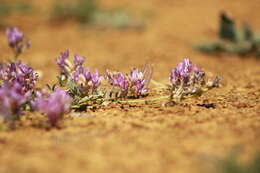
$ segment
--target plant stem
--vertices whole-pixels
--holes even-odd
[[[115,102],[122,103],[138,103],[150,101],[156,101],[166,99],[170,97],[168,96],[162,96],[160,97],[152,98],[148,99],[144,99],[132,100],[123,100],[119,101],[121,100]]]

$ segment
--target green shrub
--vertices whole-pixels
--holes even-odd
[[[217,169],[217,172],[222,173],[260,173],[260,153],[257,153],[254,158],[247,163],[243,165],[240,164],[237,159],[237,154],[234,154],[234,153],[230,155],[225,159],[221,161],[220,161],[219,165]]]
[[[260,53],[260,38],[251,28],[249,24],[245,23],[240,27],[236,26],[234,21],[223,12],[223,13],[220,14],[220,24],[218,34],[218,40],[213,41],[200,44],[195,46],[195,49],[207,53],[214,53],[223,52],[227,53],[240,55],[242,56],[250,54],[254,54],[259,57]]]
[[[100,9],[98,5],[98,1],[94,0],[87,0],[67,1],[57,0],[54,4],[52,15],[53,18],[62,21],[64,21],[68,19],[72,19],[76,20],[81,23],[85,24],[86,23],[90,23],[97,26],[102,27],[112,27],[120,29],[122,29],[130,27],[139,28],[143,29],[143,22],[138,22],[134,20],[132,16],[123,9],[119,9],[105,10]]]
[[[53,16],[54,16],[60,19],[67,19],[72,18],[78,20],[79,22],[86,23],[91,21],[93,15],[97,10],[97,2],[94,0],[77,0],[77,2],[75,3],[59,0],[55,2],[53,10]]]
[[[0,17],[4,17],[17,13],[25,13],[30,11],[32,7],[28,2],[22,1],[18,1],[14,3],[15,2],[6,1],[2,1],[4,0],[0,1]]]

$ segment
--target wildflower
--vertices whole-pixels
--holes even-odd
[[[94,93],[97,89],[100,86],[102,77],[99,74],[98,70],[95,70],[95,72],[91,73],[89,69],[90,68],[85,68],[85,71],[84,71],[82,66],[79,66],[74,74],[71,78],[71,82],[73,82],[77,87],[78,85],[79,90],[81,91],[83,95],[87,95],[91,93]]]
[[[85,68],[85,72],[83,72],[84,77],[86,81],[90,81],[91,79],[91,73],[89,68]]]
[[[101,78],[97,69],[96,68],[95,73],[92,73],[91,76],[91,84],[92,92],[96,91],[96,90],[99,86],[101,82]]]
[[[75,95],[87,96],[91,93],[93,94],[101,84],[101,77],[99,74],[97,70],[93,73],[92,74],[89,68],[83,66],[84,62],[85,62],[85,58],[80,56],[76,53],[74,55],[74,64],[72,65],[68,59],[69,59],[69,52],[67,49],[66,51],[62,52],[60,56],[56,61],[58,65],[60,68],[60,75],[59,79],[60,79],[61,86],[67,86],[69,91],[70,95],[74,96]]]
[[[172,69],[170,75],[169,79],[172,85],[171,86],[172,95],[170,96],[174,99],[180,100],[182,98],[186,96],[193,95],[199,95],[203,92],[215,87],[218,87],[219,85],[220,78],[216,76],[215,80],[207,80],[204,71],[200,70],[196,64],[192,67],[192,62],[188,59],[184,59],[184,61],[180,62],[177,66],[176,68]]]
[[[129,83],[129,82],[126,78],[122,73],[118,73],[117,78],[115,82],[117,82],[115,84],[119,86],[122,91],[123,92],[127,92],[128,91]]]
[[[75,67],[82,66],[85,60],[86,59],[80,56],[76,53],[74,55],[74,63]]]
[[[3,85],[0,89],[0,113],[3,117],[5,121],[19,119],[22,109],[25,103],[27,102],[30,95],[31,94],[27,92],[26,94],[24,93],[21,85],[17,82],[12,83],[6,82],[5,81]]]
[[[106,77],[108,81],[110,84],[111,85],[115,87],[118,87],[120,91],[122,96],[126,96],[128,92],[129,86],[129,82],[126,76],[119,72],[111,72],[107,70],[107,72]]]
[[[133,69],[130,74],[130,84],[131,90],[132,90],[134,95],[136,95],[136,96],[145,94],[148,90],[146,87],[146,80],[143,72],[138,70],[139,69]]]
[[[69,50],[64,50],[66,51],[61,52],[60,55],[56,60],[56,62],[60,69],[60,73],[63,75],[65,75],[71,70],[67,70],[71,68],[68,58],[69,58]]]
[[[15,57],[18,57],[23,51],[25,49],[30,47],[30,43],[29,41],[23,42],[24,38],[24,34],[20,31],[19,30],[19,29],[15,27],[13,28],[7,28],[6,30],[6,34],[10,48],[12,48],[15,54]]]
[[[196,75],[199,71],[198,66],[195,64],[193,68],[194,73],[196,73]]]
[[[52,126],[56,126],[59,119],[61,119],[63,116],[69,109],[71,105],[72,99],[66,92],[60,89],[55,89],[55,91],[46,97],[42,93],[38,93],[38,95],[35,102],[36,108],[47,115],[48,117],[49,122]]]
[[[84,75],[83,74],[84,71],[82,66],[78,66],[75,70],[73,75],[71,74],[70,73],[71,79],[71,80],[75,81],[74,82],[78,80],[80,75]]]
[[[149,79],[146,79],[145,76],[144,72],[139,70],[140,69],[133,68],[135,69],[131,70],[130,75],[126,74],[126,76],[119,72],[113,72],[107,71],[106,79],[107,79],[110,84],[111,85],[118,88],[119,89],[121,93],[121,97],[131,96],[138,97],[144,95],[148,92],[147,84]]]
[[[9,28],[6,30],[6,34],[8,38],[9,46],[13,48],[20,44],[20,42],[24,41],[23,40],[23,36],[24,36],[22,32],[21,32],[16,28]]]
[[[24,92],[27,92],[33,89],[38,79],[38,74],[30,67],[26,65],[21,63],[20,61],[15,61],[17,62],[11,62],[7,64],[2,64],[2,66],[0,69],[0,80],[4,82],[5,81],[7,81],[11,83],[15,83],[16,82],[20,84]]]
[[[184,59],[184,61],[179,63],[177,67],[174,69],[172,69],[170,76],[170,81],[175,85],[179,85],[181,81],[182,83],[182,85],[187,85],[187,83],[189,79],[190,75],[188,74],[191,72],[192,66],[192,62],[188,59]]]

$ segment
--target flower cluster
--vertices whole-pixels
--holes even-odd
[[[138,97],[147,94],[148,90],[148,88],[147,84],[149,83],[148,79],[145,78],[145,76],[144,72],[139,70],[140,69],[133,68],[135,69],[131,70],[130,75],[128,74],[125,75],[119,72],[111,72],[107,70],[106,78],[110,85],[119,89],[119,92],[118,97],[124,97],[131,96]]]
[[[35,109],[40,111],[44,113],[48,116],[49,123],[53,126],[56,126],[58,121],[58,120],[62,118],[64,113],[66,113],[69,109],[71,105],[72,99],[66,92],[62,90],[57,88],[54,92],[50,94],[46,94],[42,92],[37,92],[37,96],[34,102],[33,103]]]
[[[206,79],[206,76],[204,71],[198,69],[197,65],[192,66],[192,62],[188,59],[184,59],[184,61],[180,62],[177,66],[176,68],[172,69],[170,75],[169,79],[171,83],[170,90],[171,88],[172,93],[171,98],[176,100],[180,100],[184,97],[194,95],[199,95],[203,92],[215,87],[219,87],[219,83],[220,79],[221,78],[217,77],[213,80]]]
[[[47,115],[49,122],[52,126],[56,126],[58,122],[70,108],[81,109],[89,105],[106,103],[115,100],[110,97],[106,100],[107,93],[112,94],[116,93],[116,98],[137,98],[148,95],[149,90],[148,86],[152,76],[153,71],[150,64],[146,64],[142,69],[134,68],[129,73],[125,74],[118,72],[111,72],[107,70],[105,78],[110,85],[111,92],[101,87],[101,82],[103,78],[97,70],[91,72],[89,68],[84,66],[85,58],[75,54],[73,64],[69,60],[69,49],[60,54],[56,61],[60,71],[58,78],[60,87],[66,88],[63,90],[56,87],[56,83],[52,88],[48,85],[52,92],[51,93],[43,92],[44,90],[36,91],[35,86],[39,75],[30,67],[18,61],[0,64],[0,114],[6,121],[19,119],[23,110],[27,110],[29,105],[32,109],[30,110],[37,110]],[[177,101],[189,96],[198,95],[212,88],[219,86],[220,77],[216,77],[213,81],[206,78],[205,72],[201,70],[188,59],[184,59],[184,61],[180,62],[176,68],[172,69],[169,78],[171,83],[170,88],[172,101]],[[9,28],[6,32],[8,38],[9,46],[14,50],[16,57],[21,54],[24,49],[28,47],[28,43],[24,43],[24,38],[23,33],[16,28]]]
[[[133,94],[134,92],[134,95],[143,95],[147,93],[148,91],[147,85],[146,85],[148,81],[147,80],[149,79],[145,79],[145,77],[144,72],[137,69],[133,69],[130,74],[129,79],[130,77],[130,87]]]
[[[19,119],[19,117],[21,113],[23,107],[28,100],[30,96],[30,93],[24,93],[22,86],[17,82],[10,83],[6,81],[5,81],[3,85],[1,86],[0,91],[0,105],[1,103],[0,109],[0,113],[3,117],[5,121]]]
[[[119,89],[118,96],[119,97],[126,97],[128,93],[129,87],[129,82],[127,77],[121,73],[119,72],[111,72],[107,70],[106,78],[110,85],[114,86],[112,87],[117,87]]]
[[[12,48],[15,54],[15,57],[17,57],[26,49],[30,47],[30,43],[29,41],[25,41],[24,43],[24,35],[21,31],[20,32],[18,28],[14,27],[15,28],[9,28],[6,30],[6,34],[10,48]]]
[[[21,63],[20,61],[15,61],[17,62],[11,62],[7,64],[1,64],[0,71],[0,81],[2,81],[2,84],[5,80],[6,81],[13,83],[19,83],[19,86],[20,84],[22,89],[26,94],[26,92],[30,92],[34,87],[36,83],[38,78],[38,74],[30,67],[26,65]]]
[[[72,90],[72,86],[77,88],[82,96],[87,96],[96,92],[101,83],[102,78],[99,74],[98,70],[94,70],[96,71],[92,73],[88,67],[84,67],[83,65],[85,61],[85,58],[78,55],[79,54],[74,54],[74,62],[73,66],[72,64],[69,60],[69,51],[67,50],[63,52],[62,51],[59,58],[57,58],[56,62],[60,69],[60,71],[59,82],[61,86],[66,86],[70,89]]]

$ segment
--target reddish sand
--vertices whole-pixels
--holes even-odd
[[[214,39],[217,31],[218,23],[218,15],[221,10],[226,10],[240,23],[244,20],[251,24],[254,29],[260,31],[260,14],[255,12],[259,10],[260,4],[258,0],[245,1],[241,0],[232,1],[222,0],[200,1],[188,0],[184,1],[158,0],[140,1],[136,3],[131,0],[100,1],[104,8],[123,6],[138,15],[146,18],[146,26],[144,31],[139,31],[130,28],[122,31],[111,28],[101,30],[91,26],[82,27],[71,21],[61,24],[55,24],[48,21],[49,0],[35,1],[40,11],[31,17],[19,16],[10,18],[9,22],[20,27],[32,41],[32,48],[22,56],[22,60],[43,72],[40,81],[40,86],[46,83],[53,83],[56,78],[58,71],[54,61],[61,51],[68,48],[73,52],[77,52],[87,57],[87,64],[91,69],[98,68],[102,73],[108,68],[127,72],[131,67],[140,65],[148,61],[154,65],[154,80],[167,84],[168,80],[169,70],[185,57],[189,57],[192,61],[211,75],[219,75],[222,79],[222,87],[211,91],[198,98],[191,98],[174,107],[162,107],[160,103],[114,105],[94,111],[86,110],[81,118],[73,118],[69,115],[61,123],[63,128],[48,130],[37,126],[38,120],[32,121],[30,117],[40,117],[44,123],[44,118],[38,114],[24,116],[21,127],[13,131],[2,130],[0,134],[0,173],[28,173],[61,172],[65,173],[78,172],[179,172],[183,173],[200,172],[207,169],[213,160],[226,156],[235,147],[241,147],[242,159],[247,160],[260,146],[260,60],[253,57],[240,57],[224,54],[212,56],[202,54],[192,49],[194,44],[207,39]],[[5,33],[1,32],[0,41],[2,57],[7,57],[11,55],[4,38]],[[215,108],[204,108],[196,104],[209,103],[215,104]]]

